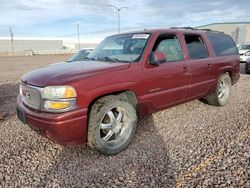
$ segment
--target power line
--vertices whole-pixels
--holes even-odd
[[[80,37],[79,24],[77,24],[78,36],[78,47],[80,51]]]
[[[14,37],[13,39],[14,35],[14,34],[11,27],[9,29],[11,40],[12,51],[12,55],[14,55]]]

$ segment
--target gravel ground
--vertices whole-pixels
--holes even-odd
[[[33,57],[0,58],[0,177],[0,187],[86,187],[195,187],[250,187],[250,86],[250,75],[244,74],[243,63],[241,78],[237,85],[233,86],[230,101],[226,107],[214,107],[197,100],[156,113],[140,121],[136,135],[132,142],[127,149],[114,156],[103,156],[85,146],[72,148],[64,148],[40,137],[17,119],[15,114],[16,98],[18,91],[18,79],[25,72],[35,68],[66,59],[66,56],[39,56]]]

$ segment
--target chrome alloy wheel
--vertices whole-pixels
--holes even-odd
[[[100,128],[100,136],[103,142],[107,143],[105,144],[110,144],[115,145],[119,143],[121,144],[122,141],[128,139],[125,137],[129,136],[131,131],[132,131],[131,126],[129,126],[129,123],[128,118],[126,114],[122,108],[115,107],[106,112],[106,113],[102,119],[102,120],[99,126]]]
[[[225,80],[221,80],[218,87],[218,96],[219,100],[224,101],[225,99],[226,101],[229,95],[229,91],[230,89],[228,85],[228,84],[225,83]]]

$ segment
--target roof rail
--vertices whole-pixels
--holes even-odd
[[[172,27],[169,29],[184,29],[189,30],[200,31],[213,32],[219,32],[221,31],[216,31],[209,29],[201,29],[190,27]]]
[[[172,27],[169,29],[181,29],[194,30],[194,28],[190,27]]]

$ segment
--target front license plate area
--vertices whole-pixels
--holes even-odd
[[[18,108],[17,109],[17,115],[20,121],[22,121],[25,125],[27,123],[26,116],[24,111]]]

